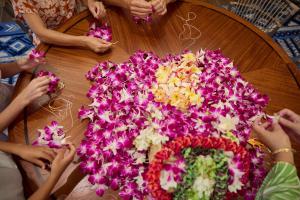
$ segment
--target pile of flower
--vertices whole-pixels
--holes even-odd
[[[82,141],[77,153],[81,158],[81,167],[84,173],[88,174],[90,183],[97,187],[96,193],[101,196],[108,187],[118,191],[122,199],[142,199],[149,194],[155,199],[159,199],[156,190],[173,199],[201,196],[205,199],[224,196],[228,197],[239,195],[247,199],[253,199],[265,175],[262,155],[259,150],[247,147],[247,142],[250,136],[252,120],[263,113],[263,109],[268,102],[268,98],[257,91],[241,77],[239,73],[230,60],[222,55],[220,51],[200,51],[195,54],[188,52],[177,55],[169,55],[162,59],[152,53],[139,51],[130,57],[128,61],[118,64],[107,61],[98,64],[89,71],[86,76],[92,84],[86,96],[92,100],[92,104],[79,110],[79,119],[90,119],[85,135],[86,138]],[[175,148],[172,157],[168,149],[167,158],[157,165],[158,169],[154,172],[156,186],[154,186],[149,174],[153,168],[153,164],[166,153],[156,153],[170,147]],[[199,141],[184,148],[170,145],[181,139],[191,135],[201,138],[206,142]],[[198,175],[189,180],[191,173]],[[176,187],[180,185],[187,185],[184,187]]]
[[[87,32],[87,36],[90,36],[104,40],[108,42],[111,42],[112,40],[112,32],[111,28],[108,24],[108,23],[101,24],[100,25],[98,21],[92,21],[90,24],[88,34]]]
[[[60,148],[66,143],[65,138],[65,134],[63,130],[63,126],[59,126],[58,123],[59,122],[53,121],[52,120],[51,125],[45,126],[44,129],[38,129],[38,137],[33,143],[33,145],[42,146],[47,146],[51,148]]]
[[[47,71],[42,70],[40,71],[36,74],[36,77],[42,77],[47,76],[50,80],[49,86],[48,89],[48,93],[50,94],[56,92],[59,87],[60,80],[54,73]]]

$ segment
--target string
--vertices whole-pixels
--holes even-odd
[[[54,116],[60,121],[65,120],[69,115],[71,120],[71,127],[64,132],[67,133],[74,127],[74,119],[72,111],[73,103],[72,101],[66,98],[60,97],[51,97],[50,95],[50,99],[46,107],[40,104],[40,107],[44,110],[48,112]],[[59,82],[59,84],[58,89],[56,93],[58,93],[66,86],[61,82]],[[60,106],[55,106],[57,104]],[[73,96],[68,96],[71,97]]]
[[[184,17],[177,15],[177,17],[183,21],[182,30],[179,34],[178,36],[180,40],[185,41],[189,41],[191,42],[186,44],[188,44],[185,48],[187,49],[195,44],[196,41],[202,36],[202,32],[198,28],[191,24],[191,21],[195,20],[197,16],[194,12],[188,12],[186,20]],[[194,34],[192,33],[196,32],[196,34]]]

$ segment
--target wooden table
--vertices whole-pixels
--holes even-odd
[[[80,122],[77,118],[77,112],[81,105],[87,105],[91,103],[85,96],[90,84],[85,78],[85,73],[98,62],[108,60],[115,62],[121,62],[127,60],[129,56],[138,50],[152,51],[161,56],[170,53],[180,53],[187,45],[187,41],[181,41],[178,36],[182,29],[183,22],[178,16],[187,18],[187,12],[195,12],[198,18],[190,23],[201,30],[202,35],[190,49],[194,51],[201,49],[221,49],[224,54],[233,60],[245,79],[251,83],[263,93],[269,94],[270,102],[267,108],[267,113],[272,114],[286,107],[300,114],[300,91],[296,79],[300,80],[295,66],[282,49],[273,42],[271,38],[249,23],[227,11],[204,3],[179,2],[168,6],[168,13],[159,19],[155,19],[152,24],[136,25],[132,20],[128,13],[118,8],[108,8],[108,16],[113,32],[113,40],[118,42],[110,51],[104,54],[96,54],[89,50],[70,47],[61,47],[43,44],[38,47],[47,52],[47,59],[51,68],[62,80],[66,84],[61,96],[73,102],[72,109],[72,115],[74,119],[74,125],[68,135],[75,144],[79,145],[88,122]],[[28,129],[31,142],[37,137],[37,128],[42,128],[53,120],[57,120],[68,129],[71,125],[70,114],[58,119],[52,114],[42,108],[28,116]],[[88,20],[90,16],[88,12],[82,12],[67,22],[59,31],[75,35],[84,35],[88,29]],[[83,177],[79,172],[77,165],[72,165],[68,169],[58,185],[56,194],[68,194]],[[21,116],[10,129],[11,140],[20,143],[24,143],[24,124]],[[28,175],[32,186],[41,184],[44,172],[40,176],[38,171],[30,164],[23,162],[23,166]],[[84,192],[83,186],[74,192],[69,199],[95,198],[95,193]],[[26,85],[30,79],[28,75],[23,75],[18,84],[17,94]],[[296,152],[295,156],[298,173],[300,170],[300,154]],[[102,199],[113,199],[113,196],[107,196]],[[61,185],[69,175],[66,185]],[[300,151],[300,144],[294,148]]]

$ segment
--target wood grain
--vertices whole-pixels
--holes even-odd
[[[183,22],[178,16],[186,18],[188,12],[196,12],[197,18],[191,23],[201,30],[202,35],[190,49],[194,51],[201,49],[221,49],[224,54],[233,60],[245,79],[251,83],[263,93],[268,94],[271,100],[266,110],[270,115],[284,108],[289,108],[300,114],[300,92],[297,82],[297,73],[295,66],[284,52],[271,38],[249,23],[227,11],[205,3],[197,2],[178,2],[168,6],[168,15],[161,17],[155,17],[153,24],[135,24],[127,12],[118,8],[108,8],[108,16],[113,32],[113,40],[118,42],[110,51],[104,54],[96,54],[87,49],[42,45],[38,47],[47,51],[47,57],[51,70],[59,76],[65,84],[65,88],[60,96],[73,101],[72,112],[74,119],[74,126],[67,134],[75,144],[79,146],[88,121],[80,122],[77,118],[77,112],[81,105],[87,105],[91,102],[85,96],[90,84],[83,75],[98,62],[108,60],[115,62],[121,62],[127,60],[129,56],[138,50],[152,51],[161,56],[171,53],[173,54],[182,52],[187,45],[187,41],[181,41],[178,36],[182,29]],[[95,199],[94,191],[82,197],[83,188],[87,188],[86,181],[78,170],[77,165],[73,164],[67,169],[56,188],[56,195],[68,195],[75,186],[78,181],[83,180],[70,195],[68,199]],[[37,137],[36,129],[42,128],[52,120],[56,120],[68,129],[71,124],[69,115],[64,119],[58,119],[42,108],[28,116],[28,125],[31,142]],[[88,29],[89,12],[83,12],[66,23],[59,31],[75,35],[84,35]],[[24,143],[24,138],[22,117],[10,127],[10,139],[15,142]],[[35,172],[32,165],[26,163],[25,169],[39,186],[48,173],[42,172],[42,177]],[[18,84],[18,92],[28,83],[29,77],[24,75]],[[295,153],[295,159],[298,172],[300,171],[300,153]],[[110,192],[103,199],[110,199],[117,198],[116,193]],[[300,145],[294,145],[295,150],[300,151]]]

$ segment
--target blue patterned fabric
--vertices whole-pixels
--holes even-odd
[[[0,63],[3,63],[12,62],[29,54],[29,53],[34,47],[33,43],[32,42],[28,36],[21,28],[17,23],[13,22],[7,22],[3,23],[0,23]],[[15,84],[18,77],[18,75],[15,76],[10,78],[2,81],[3,82],[14,85]]]
[[[279,29],[277,31],[273,36],[273,38],[285,51],[289,56],[297,65],[300,70],[300,11],[299,11],[291,18]]]

